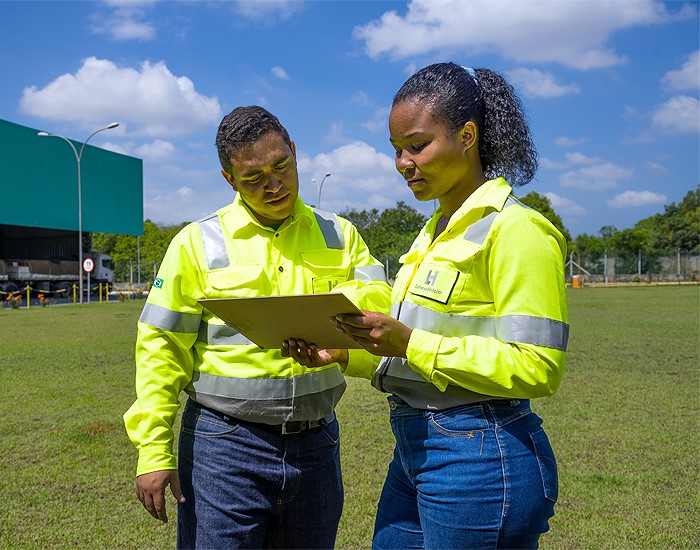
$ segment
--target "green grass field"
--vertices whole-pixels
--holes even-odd
[[[700,544],[699,434],[700,430],[699,286],[569,290],[571,332],[566,376],[557,395],[533,403],[533,408],[542,416],[558,457],[560,473],[560,499],[549,531],[540,541],[543,549],[638,548],[697,548]],[[136,323],[143,301],[100,305],[33,307],[29,310],[0,310],[0,382],[5,389],[0,404],[0,492],[3,502],[0,518],[0,548],[173,548],[175,543],[175,505],[169,501],[171,522],[163,526],[149,516],[134,497],[133,480],[136,452],[123,431],[121,416],[133,400],[133,352]],[[385,398],[362,380],[349,380],[349,388],[339,407],[346,502],[336,547],[346,549],[369,548],[375,507],[392,449]]]

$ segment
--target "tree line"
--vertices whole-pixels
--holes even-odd
[[[700,188],[688,192],[679,204],[672,203],[665,206],[663,212],[639,221],[631,228],[619,230],[613,226],[601,227],[598,235],[582,234],[573,239],[547,197],[535,192],[531,192],[518,199],[543,214],[561,231],[567,242],[568,252],[581,261],[587,261],[589,266],[599,264],[603,256],[617,256],[630,262],[643,254],[647,262],[658,256],[681,253],[696,255],[700,254]],[[408,249],[428,218],[400,200],[395,207],[381,211],[376,208],[358,211],[353,209],[339,213],[354,224],[374,255],[387,266],[389,276],[394,277],[399,267],[399,259]],[[144,235],[139,239],[131,236],[95,233],[93,237],[93,246],[95,250],[111,255],[117,265],[115,280],[128,280],[128,274],[118,272],[129,268],[129,262],[132,266],[140,254],[141,266],[159,265],[172,238],[187,222],[175,225],[161,225],[146,219],[144,223]],[[152,274],[152,268],[147,267],[144,273]]]

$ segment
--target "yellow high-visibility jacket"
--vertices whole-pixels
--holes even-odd
[[[521,203],[511,195],[512,188],[502,177],[484,182],[451,217],[445,230],[433,241],[436,225],[442,214],[439,208],[401,260],[402,265],[393,288],[391,315],[414,329],[407,347],[407,358],[385,358],[374,373],[372,382],[375,387],[397,395],[416,408],[441,409],[496,397],[524,399],[550,395],[556,391],[562,378],[569,331],[564,276],[566,244],[562,235],[543,215]]]
[[[139,450],[137,475],[159,470],[177,468],[173,450],[173,425],[179,406],[179,396],[183,391],[201,404],[240,419],[270,424],[281,424],[288,421],[320,419],[332,412],[347,385],[338,365],[309,369],[281,355],[280,350],[261,350],[246,338],[201,307],[197,301],[204,298],[246,297],[342,291],[360,308],[389,312],[391,290],[386,281],[384,268],[371,254],[354,226],[342,217],[310,208],[298,199],[290,216],[278,229],[262,226],[237,195],[232,203],[206,218],[188,225],[171,242],[139,320],[136,350],[136,401],[124,416],[127,433]],[[379,360],[363,350],[351,350],[348,371],[374,369]]]

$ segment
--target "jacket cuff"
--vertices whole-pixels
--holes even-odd
[[[407,358],[410,368],[437,387],[441,391],[445,391],[448,384],[434,367],[440,344],[442,340],[442,336],[419,329],[413,329],[407,348]]]
[[[380,359],[365,350],[359,349],[348,349],[348,362],[346,367],[341,366],[341,372],[346,376],[363,378],[367,379],[371,379]]]
[[[138,476],[156,471],[165,470],[177,470],[177,461],[170,448],[166,446],[159,446],[154,445],[146,447],[139,448],[139,455],[136,474]]]

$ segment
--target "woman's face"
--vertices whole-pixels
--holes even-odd
[[[406,181],[417,200],[424,201],[439,199],[442,207],[450,214],[457,209],[471,192],[471,183],[469,179],[469,163],[466,152],[473,144],[464,137],[464,128],[454,132],[449,131],[445,123],[434,117],[432,107],[418,102],[407,100],[393,106],[389,119],[390,141],[396,152],[396,168]]]

